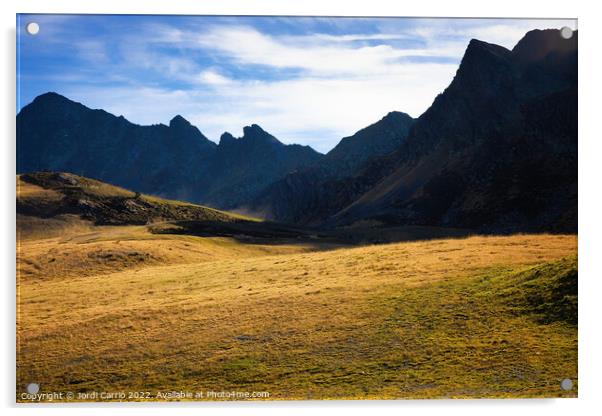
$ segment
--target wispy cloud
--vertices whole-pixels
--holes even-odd
[[[198,76],[198,81],[204,84],[218,86],[230,85],[234,84],[234,81],[224,76],[216,71],[211,69],[208,69],[201,72]]]
[[[166,43],[178,39],[181,47],[206,51],[217,54],[224,59],[238,65],[257,65],[280,69],[285,68],[295,68],[306,71],[306,75],[333,77],[343,75],[373,76],[384,73],[390,73],[404,64],[403,58],[427,57],[458,59],[464,48],[464,44],[443,43],[437,47],[417,48],[400,45],[396,47],[384,42],[394,40],[407,40],[411,36],[400,34],[360,34],[342,35],[316,34],[292,36],[288,35],[278,36],[268,34],[252,27],[241,25],[218,26],[214,25],[200,33],[177,30],[164,30]],[[363,41],[381,41],[371,45],[357,44]]]

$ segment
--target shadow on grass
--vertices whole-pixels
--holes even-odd
[[[317,228],[302,227],[288,224],[270,222],[257,222],[241,221],[227,222],[202,220],[200,221],[176,221],[148,226],[150,231],[157,234],[172,234],[189,235],[205,237],[229,237],[247,244],[268,244],[272,245],[302,243],[314,245],[318,247],[324,245],[339,245],[343,246],[380,244],[407,241],[414,241],[444,238],[461,238],[475,234],[470,230],[438,227],[416,226],[364,227],[326,230]]]

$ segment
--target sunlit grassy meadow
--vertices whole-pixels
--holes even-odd
[[[18,256],[18,308],[17,393],[29,382],[40,383],[41,392],[150,391],[153,398],[157,391],[268,391],[271,399],[378,399],[454,397],[524,397],[575,396],[578,390],[562,391],[558,385],[565,377],[577,382],[577,327],[571,307],[576,307],[576,263],[577,237],[572,235],[523,235],[448,239],[336,248],[307,244],[246,244],[234,239],[150,234],[145,226],[115,227],[88,226],[46,238],[32,238],[21,241]],[[569,297],[555,297],[550,288],[560,285]]]

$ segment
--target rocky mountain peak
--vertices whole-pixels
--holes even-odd
[[[563,55],[577,50],[578,31],[573,32],[573,36],[567,40],[561,36],[561,31],[557,29],[546,29],[544,30],[533,30],[528,32],[517,44],[512,51],[513,55],[516,60],[524,63],[528,63],[538,61],[546,57],[551,53]]]
[[[173,128],[182,127],[187,127],[192,126],[190,122],[180,115],[176,115],[176,116],[172,118],[169,124],[169,127]]]
[[[243,129],[243,135],[240,139],[247,142],[265,143],[276,144],[282,144],[279,140],[264,130],[257,124],[253,124],[250,126],[245,126]]]
[[[221,146],[233,144],[236,142],[236,137],[235,139],[233,135],[228,132],[224,132],[221,136],[220,139],[219,146]]]

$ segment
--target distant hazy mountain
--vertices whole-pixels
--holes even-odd
[[[45,170],[70,172],[98,179],[141,192],[196,202],[211,203],[214,207],[231,208],[251,198],[265,187],[292,171],[310,165],[323,156],[307,146],[285,145],[255,125],[244,129],[245,135],[238,140],[226,133],[218,146],[212,142],[181,116],[174,117],[168,125],[140,126],[101,110],[93,110],[55,93],[45,93],[21,110],[17,117],[17,174]]]
[[[318,162],[306,169],[293,172],[271,185],[254,200],[244,207],[250,211],[259,213],[265,217],[285,222],[302,223],[310,223],[318,221],[338,211],[338,201],[332,198],[335,191],[330,187],[337,184],[337,179],[348,177],[372,158],[385,155],[397,149],[407,136],[409,129],[414,121],[409,115],[399,112],[391,112],[379,121],[357,132],[352,136],[344,138]],[[341,188],[341,192],[352,191]]]
[[[476,40],[470,42],[454,79],[450,85],[418,119],[397,151],[384,158],[374,160],[352,176],[331,185],[332,193],[321,200],[319,205],[339,210],[335,215],[322,218],[329,225],[344,225],[363,220],[377,221],[386,224],[417,224],[462,227],[501,232],[523,230],[577,231],[577,33],[569,40],[563,39],[558,30],[537,30],[529,32],[512,50]]]

